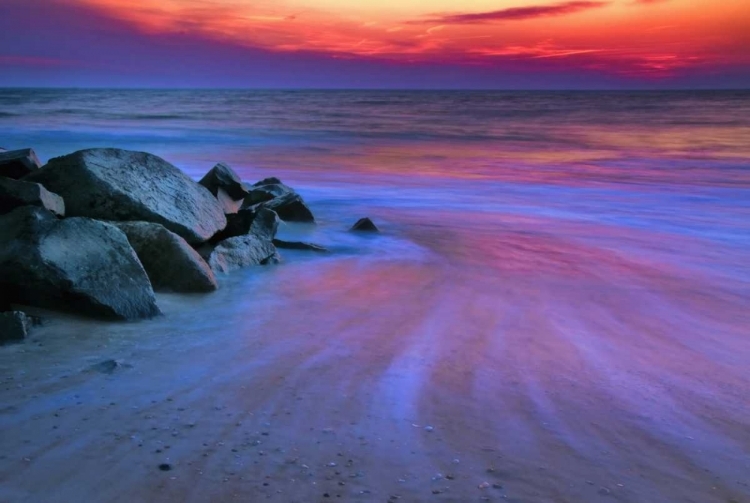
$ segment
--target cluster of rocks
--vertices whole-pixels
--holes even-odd
[[[300,195],[276,178],[262,180],[253,185],[246,185],[229,166],[220,162],[197,183],[165,160],[147,153],[113,149],[90,149],[51,159],[43,168],[32,150],[0,151],[0,340],[24,338],[31,320],[21,312],[9,310],[12,303],[70,311],[91,316],[126,320],[148,318],[159,314],[154,291],[209,292],[219,288],[215,274],[247,266],[278,263],[277,247],[326,251],[315,244],[282,241],[275,238],[280,220],[315,224],[314,216]],[[352,230],[376,230],[371,222],[363,227],[359,221]]]

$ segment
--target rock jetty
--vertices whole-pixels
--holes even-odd
[[[33,306],[108,319],[127,320],[146,319],[160,314],[154,291],[189,292],[208,292],[218,289],[216,273],[226,273],[241,267],[278,263],[280,259],[275,242],[283,248],[325,250],[315,245],[274,240],[280,221],[316,223],[311,210],[295,190],[272,177],[247,186],[228,164],[218,163],[198,183],[162,158],[148,153],[109,148],[83,150],[49,160],[43,167],[32,149],[0,151],[0,342],[23,340],[30,328],[29,318],[17,306]]]

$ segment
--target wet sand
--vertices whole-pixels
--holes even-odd
[[[750,321],[746,283],[717,268],[700,268],[700,261],[674,260],[684,249],[709,261],[716,251],[697,239],[656,236],[630,230],[494,214],[472,214],[470,227],[461,213],[441,214],[437,225],[427,212],[378,209],[374,215],[388,231],[384,236],[345,242],[328,257],[288,251],[281,266],[248,269],[222,279],[222,290],[207,296],[159,295],[164,317],[141,323],[111,324],[54,316],[24,344],[0,348],[0,502],[260,501],[283,502],[363,501],[651,502],[740,503],[750,501]],[[742,263],[727,247],[722,256],[727,263]],[[111,358],[121,362],[116,368],[95,365]]]

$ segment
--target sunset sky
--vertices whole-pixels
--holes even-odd
[[[0,7],[0,86],[310,87],[545,88],[750,87],[750,3],[746,0],[551,0],[69,0],[2,0]]]

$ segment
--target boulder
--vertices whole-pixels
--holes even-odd
[[[326,253],[330,251],[327,248],[313,243],[302,242],[296,241],[286,241],[278,239],[273,239],[273,243],[277,248],[284,249],[303,250],[319,252]]]
[[[260,238],[251,234],[227,239],[215,245],[207,245],[198,250],[214,271],[226,273],[239,268],[255,265],[262,265],[278,262],[279,258],[275,247],[270,240]]]
[[[272,210],[277,213],[280,219],[285,221],[311,223],[315,223],[314,217],[311,211],[299,195],[295,193],[291,193],[270,200],[262,203],[249,206],[249,208],[258,208],[262,207]]]
[[[20,179],[40,169],[41,165],[33,149],[26,149],[7,151],[0,151],[0,176],[13,179]]]
[[[253,184],[254,187],[258,187],[266,185],[275,184],[282,184],[281,180],[276,177],[268,177]]]
[[[277,232],[279,224],[279,217],[276,212],[265,207],[261,207],[256,212],[255,218],[253,220],[248,233],[269,241],[273,240]]]
[[[40,184],[16,180],[8,178],[0,178],[0,214],[4,214],[9,212],[18,207],[31,205],[40,207],[46,209],[59,216],[64,216],[65,212],[65,207],[63,199],[59,196],[48,191]]]
[[[219,287],[212,270],[200,255],[182,238],[161,225],[147,222],[124,222],[116,224],[119,229],[124,232],[147,273],[153,287],[156,291],[169,291],[185,293],[197,293],[214,291]]]
[[[357,221],[350,230],[352,231],[371,232],[379,232],[379,229],[375,225],[369,218],[365,217]]]
[[[245,205],[252,205],[269,201],[275,198],[297,193],[292,188],[280,182],[278,183],[268,183],[253,188],[245,199]]]
[[[249,234],[253,234],[263,239],[271,240],[275,237],[279,223],[278,215],[273,211],[259,206],[257,209],[252,208],[240,210],[235,214],[227,215],[227,227],[215,237],[213,241],[218,242],[233,237]]]
[[[237,174],[227,165],[223,163],[219,163],[210,170],[198,183],[202,185],[208,189],[215,197],[221,188],[232,200],[243,200],[250,192]]]
[[[10,312],[0,313],[0,344],[11,342],[20,341],[26,338],[33,324],[32,319],[22,312],[18,311],[12,311]]]
[[[141,264],[123,232],[113,225],[86,218],[68,218],[61,221],[50,212],[34,206],[24,206],[0,217],[0,288],[11,302],[56,309],[63,309],[104,318],[127,319],[148,318],[159,314],[151,284]]]
[[[65,199],[67,216],[81,216],[104,220],[123,221],[144,221],[158,223],[187,240],[190,244],[201,244],[226,226],[226,219],[220,203],[206,188],[198,184],[171,164],[156,156],[146,153],[114,149],[89,149],[53,159],[40,170],[26,178],[26,181],[38,182]]]
[[[243,204],[243,208],[254,208],[263,207],[275,211],[281,219],[285,221],[304,222],[314,223],[315,221],[313,214],[307,206],[301,196],[295,192],[292,188],[282,183],[278,178],[272,177],[260,181],[255,184],[249,194],[245,199]]]

